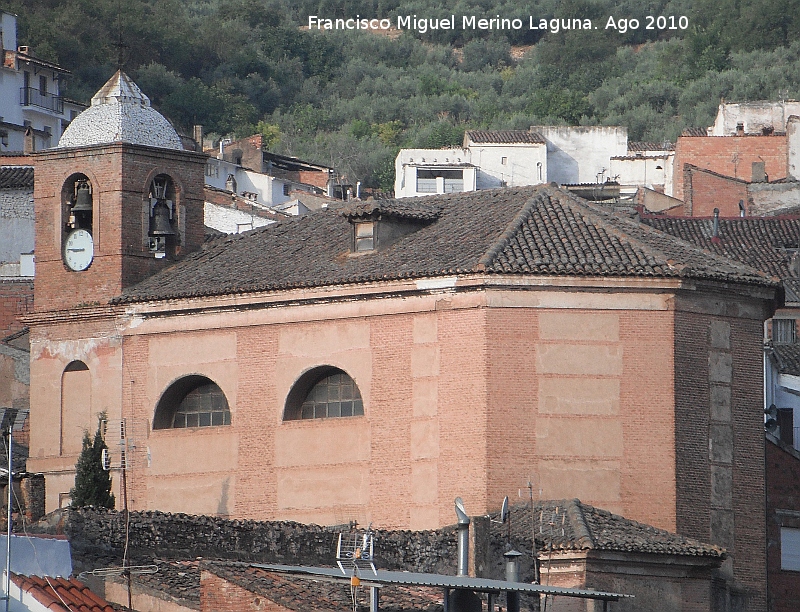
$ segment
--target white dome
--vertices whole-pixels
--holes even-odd
[[[92,98],[91,106],[79,114],[70,124],[62,135],[58,143],[57,148],[76,147],[121,142],[172,149],[183,149],[181,140],[174,128],[161,114],[150,106],[150,100],[125,73],[118,71]]]

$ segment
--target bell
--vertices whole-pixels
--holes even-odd
[[[89,186],[87,181],[81,179],[77,185],[75,201],[72,211],[73,213],[78,212],[92,212],[92,198]]]
[[[170,211],[165,201],[160,199],[154,206],[152,216],[150,220],[150,236],[165,236],[176,235],[170,224]]]

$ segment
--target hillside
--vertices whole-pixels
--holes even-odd
[[[800,96],[800,41],[800,14],[789,0],[620,1],[544,0],[519,4],[502,0],[397,1],[171,0],[0,0],[0,8],[19,14],[20,44],[30,45],[38,56],[58,62],[73,71],[66,95],[85,102],[116,68],[120,47],[125,68],[164,114],[185,131],[198,122],[215,135],[265,133],[274,151],[330,165],[369,186],[391,188],[395,152],[400,146],[437,147],[460,142],[465,128],[523,128],[536,123],[618,124],[627,126],[632,140],[673,140],[684,126],[709,126],[720,98],[740,100]],[[379,18],[392,22],[392,36],[383,31],[307,29],[310,14],[322,19]],[[519,19],[523,27],[488,30],[463,26],[463,17]],[[457,22],[449,29],[409,27],[412,23],[450,18]],[[562,29],[572,19],[591,20],[592,29]],[[546,28],[530,29],[542,19]],[[639,28],[629,27],[632,19],[639,19]],[[615,27],[605,28],[613,16]]]

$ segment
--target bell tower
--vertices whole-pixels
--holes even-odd
[[[36,255],[35,308],[37,312],[63,310],[78,306],[103,305],[133,285],[203,245],[203,200],[205,155],[183,149],[180,138],[166,119],[150,106],[150,101],[127,75],[119,70],[93,98],[90,107],[77,116],[64,132],[57,147],[37,153],[35,161]]]

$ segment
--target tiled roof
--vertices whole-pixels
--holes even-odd
[[[471,273],[614,277],[688,278],[771,286],[778,283],[753,269],[707,253],[669,235],[602,209],[559,189],[547,186],[498,189],[420,198],[408,206],[441,207],[441,212],[437,220],[398,240],[388,249],[349,258],[352,230],[339,205],[220,240],[129,289],[115,301],[126,302],[226,294]],[[399,202],[383,201],[368,206],[399,207]]]
[[[713,239],[713,220],[709,218],[686,217],[647,216],[642,218],[642,223],[682,239],[715,254],[727,257],[760,270],[769,275],[781,278],[793,276],[789,269],[791,258],[800,246],[800,217],[742,217],[719,219],[718,241]]]
[[[288,609],[306,612],[348,612],[353,610],[350,588],[347,583],[318,580],[269,571],[245,563],[227,562],[203,562],[200,568],[206,570],[253,593],[263,596]],[[443,598],[441,590],[432,588],[394,585],[381,587],[380,596],[380,610],[387,612],[438,612],[443,610]],[[367,609],[369,605],[369,589],[361,589],[356,597],[361,609]]]
[[[546,144],[545,139],[538,133],[525,130],[499,130],[495,131],[487,130],[471,130],[466,132],[467,138],[476,144]]]
[[[704,137],[708,136],[708,130],[704,128],[687,128],[682,131],[681,136],[684,137]]]
[[[673,151],[675,147],[675,144],[670,142],[664,142],[660,143],[656,142],[644,142],[630,141],[628,144],[628,151],[631,152],[658,151]]]
[[[341,212],[343,216],[356,218],[376,215],[389,216],[422,221],[432,221],[439,217],[442,211],[441,205],[422,202],[417,198],[408,198],[400,200],[372,200],[353,203],[342,207]]]
[[[531,522],[531,510],[527,505],[512,507],[511,514],[512,539],[526,543],[530,547],[530,536],[532,529],[536,534],[536,543],[539,551],[551,548],[558,551],[580,550],[613,551],[707,557],[717,559],[725,557],[724,549],[622,517],[584,503],[577,499],[546,501],[535,504]],[[503,536],[507,529],[506,525],[493,522],[492,529],[497,537]]]
[[[115,612],[114,608],[105,600],[91,591],[87,586],[73,578],[68,579],[51,577],[45,578],[34,576],[29,577],[12,574],[12,582],[18,587],[27,592],[47,609],[56,612]]]
[[[33,167],[25,166],[0,166],[0,188],[17,189],[33,189],[34,183],[34,171]]]
[[[782,374],[786,374],[794,376],[800,376],[800,343],[792,344],[775,344],[773,347],[773,354],[777,363],[778,371]]]

